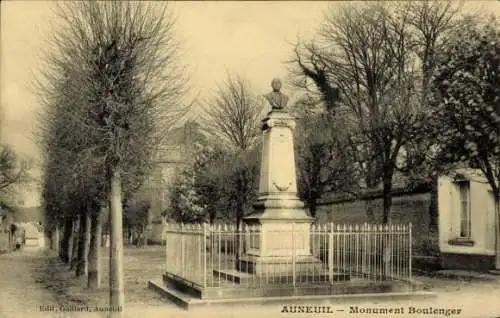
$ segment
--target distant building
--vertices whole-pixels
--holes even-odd
[[[467,169],[461,169],[452,174],[440,177],[438,181],[439,236],[439,245],[442,267],[447,268],[486,270],[495,268],[495,258],[497,251],[495,239],[499,232],[495,210],[494,197],[490,186],[481,172],[477,170]]]
[[[40,205],[35,207],[22,207],[16,208],[14,215],[14,218],[15,222],[19,223],[32,222],[44,222],[44,218],[43,209]]]
[[[168,208],[168,196],[171,185],[175,177],[176,173],[192,160],[191,151],[195,142],[203,141],[205,137],[200,128],[199,124],[194,121],[187,121],[184,125],[174,129],[165,137],[165,142],[158,150],[155,167],[151,176],[144,186],[142,192],[150,203],[150,209],[149,214],[153,225],[150,237],[151,241],[156,242],[161,242],[162,225],[164,221],[162,215]]]
[[[153,222],[161,220],[161,213],[167,209],[167,205],[168,191],[177,171],[185,165],[185,160],[183,157],[183,147],[179,145],[169,146],[162,147],[159,151],[154,171],[153,171],[152,175],[148,181],[147,190],[149,194],[148,198],[151,205],[151,214]]]

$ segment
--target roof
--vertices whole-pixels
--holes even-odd
[[[447,176],[454,179],[454,181],[474,181],[483,183],[487,181],[483,173],[478,169],[464,168],[460,168],[446,174],[446,176]]]

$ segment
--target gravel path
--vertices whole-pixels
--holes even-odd
[[[34,249],[26,249],[23,251],[0,255],[0,317],[5,318],[21,318],[28,317],[32,318],[45,317],[63,318],[70,317],[100,317],[94,313],[74,312],[81,309],[81,305],[68,303],[60,304],[54,292],[50,291],[41,282],[39,275],[43,270],[49,256],[47,253]],[[60,306],[63,305],[64,309]]]

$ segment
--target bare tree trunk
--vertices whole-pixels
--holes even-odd
[[[214,222],[216,215],[215,211],[214,213],[210,213],[209,216],[209,224],[211,224],[211,226]]]
[[[107,243],[109,239],[109,219],[108,222],[102,224],[102,232],[101,243],[101,247],[107,247]]]
[[[368,221],[368,223],[374,223],[375,221],[375,217],[374,210],[373,206],[374,204],[372,199],[369,199],[365,200],[365,209]]]
[[[111,185],[110,202],[110,230],[111,234],[110,257],[110,273],[109,277],[110,299],[110,307],[113,309],[110,314],[110,317],[119,318],[123,316],[122,314],[124,309],[124,292],[123,269],[123,222],[121,178],[119,171],[116,168],[111,170],[110,181]]]
[[[392,173],[384,173],[383,184],[383,223],[389,226],[389,230],[392,222],[391,207],[392,209]],[[384,229],[385,235],[384,233],[385,238],[382,243],[382,251],[383,273],[385,279],[391,276],[392,249],[392,238]]]
[[[375,177],[375,170],[376,172],[375,161],[368,163],[368,169],[365,182],[366,180],[367,187],[369,190],[375,188],[377,184],[377,180]],[[374,200],[367,198],[365,201],[365,209],[369,223],[375,223],[374,202]]]
[[[45,239],[44,249],[49,249],[54,250],[54,245],[53,241],[54,235],[54,230],[49,230],[45,229],[44,232],[44,241]]]
[[[72,243],[72,251],[70,260],[70,270],[74,269],[77,262],[77,256],[79,247],[80,231],[81,223],[80,225],[80,220],[79,218],[74,220],[73,236]]]
[[[54,247],[53,247],[55,251],[59,252],[60,250],[60,244],[59,246],[60,238],[61,226],[59,223],[56,227],[54,234],[54,238],[53,241]]]
[[[438,207],[438,197],[437,199],[438,193],[438,188],[437,184],[438,180],[437,175],[433,175],[431,179],[430,190],[429,214],[429,230],[434,231],[438,230],[437,229]]]
[[[78,261],[76,269],[76,276],[79,277],[85,275],[87,275],[88,271],[88,254],[91,234],[90,229],[91,224],[89,215],[90,214],[86,213],[81,215],[80,232],[80,237],[78,251]]]
[[[236,223],[236,237],[234,246],[235,250],[235,254],[236,258],[235,259],[236,264],[236,269],[240,271],[240,257],[241,259],[240,250],[240,235],[241,235],[240,231],[240,227],[242,220],[242,214],[243,214],[241,210],[237,210]]]
[[[495,229],[496,243],[495,241],[496,247],[495,268],[499,272],[500,270],[500,197],[498,194],[494,194],[495,210],[496,220]]]
[[[72,253],[72,245],[73,223],[72,219],[67,219],[64,221],[63,230],[63,235],[61,239],[60,246],[59,254],[60,258],[63,262],[68,263],[70,262],[70,257]]]
[[[309,209],[311,217],[315,218],[316,216],[317,208],[317,204],[316,199],[314,199],[309,202]]]
[[[145,234],[144,241],[145,239],[144,245],[147,246],[149,242],[152,238],[153,228],[153,215],[151,207],[149,207],[147,211],[147,224],[145,230],[146,233]]]
[[[90,226],[89,217],[86,213],[82,213],[82,215],[80,218],[80,238],[78,242],[78,253],[77,255],[78,261],[76,264],[76,276],[78,277],[88,274],[85,270],[87,266],[88,247],[87,234],[88,233],[90,234]],[[88,238],[90,242],[90,236]]]
[[[89,249],[88,264],[88,288],[92,290],[96,290],[100,288],[101,278],[101,272],[100,259],[102,227],[101,221],[102,217],[102,211],[98,211],[100,213],[91,215],[91,237]]]
[[[383,223],[386,224],[390,224],[391,220],[392,197],[392,173],[390,176],[386,176],[384,177],[383,188]]]

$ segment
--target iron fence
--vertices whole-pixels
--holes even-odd
[[[285,230],[281,227],[243,226],[239,229],[233,225],[183,224],[169,224],[165,225],[164,235],[166,246],[166,271],[168,275],[182,280],[200,288],[220,287],[236,285],[259,288],[266,285],[301,286],[331,285],[341,281],[365,281],[410,280],[412,271],[411,254],[411,225],[375,225],[371,224],[355,225],[341,225],[332,223],[307,226],[293,225]]]

